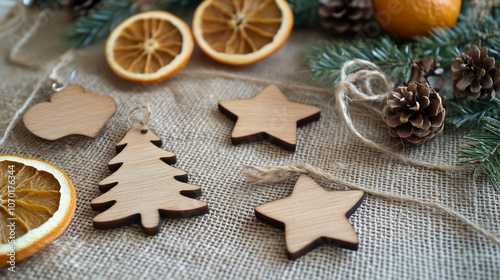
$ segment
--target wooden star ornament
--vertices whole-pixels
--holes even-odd
[[[262,140],[266,140],[291,151],[295,151],[296,148],[297,126],[305,125],[320,118],[320,109],[316,107],[301,104],[288,101],[284,95],[276,85],[271,84],[256,96],[250,99],[219,101],[219,107],[220,111],[236,122],[235,126],[232,133],[232,144],[238,144],[249,141]]]
[[[288,258],[293,260],[302,256],[319,245],[326,243],[334,244],[344,248],[358,250],[358,238],[356,233],[347,218],[361,205],[363,198],[363,191],[356,190],[350,191],[327,191],[306,175],[301,175],[298,179],[291,195],[288,197],[260,205],[255,208],[256,217],[260,220],[269,224],[285,230],[286,245]]]

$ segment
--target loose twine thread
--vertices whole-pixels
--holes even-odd
[[[58,80],[58,70],[68,64],[73,58],[74,54],[72,49],[64,53],[60,58],[59,62],[55,64],[49,74],[48,72],[42,75],[35,85],[32,91],[21,107],[15,112],[14,116],[6,128],[2,138],[0,138],[0,145],[4,144],[13,130],[15,125],[19,119],[21,119],[22,115],[31,103],[34,98],[39,90],[47,83],[47,79]]]
[[[415,204],[429,207],[430,208],[442,211],[456,218],[493,242],[500,246],[500,239],[491,233],[476,224],[461,214],[451,209],[445,207],[437,203],[425,201],[409,197],[391,194],[356,185],[343,180],[321,169],[307,164],[298,163],[285,166],[270,166],[265,168],[261,168],[253,166],[244,166],[243,174],[251,185],[265,183],[270,184],[280,183],[302,174],[305,174],[314,178],[323,180],[343,186],[356,190],[361,190],[367,194],[385,199]]]
[[[407,164],[436,170],[458,172],[469,170],[471,166],[449,166],[425,162],[409,158],[377,143],[372,140],[365,137],[357,130],[353,123],[348,110],[349,103],[354,101],[371,102],[376,102],[380,103],[386,100],[388,93],[394,88],[393,84],[387,77],[374,63],[365,60],[355,59],[344,63],[340,71],[340,81],[337,83],[334,95],[335,103],[336,108],[340,116],[345,123],[349,131],[366,145],[398,159]],[[367,106],[369,107],[381,117],[381,111],[372,106]]]
[[[4,36],[5,35],[10,31],[14,30],[18,28],[22,25],[22,19],[25,18],[26,14],[26,10],[22,2],[23,1],[18,1],[18,3],[13,7],[8,16],[7,19],[0,23],[0,37]]]
[[[39,12],[36,16],[32,25],[22,36],[20,40],[13,46],[8,55],[7,60],[11,63],[28,69],[32,69],[36,70],[41,68],[41,66],[33,63],[26,62],[16,56],[24,45],[32,38],[36,35],[39,29],[43,24],[47,15],[43,12]],[[5,27],[4,31],[12,30],[19,27],[25,20],[27,13],[27,8],[22,4],[22,0],[21,3],[12,11],[12,15],[10,19],[5,23]],[[13,20],[17,21],[13,23],[7,23]]]

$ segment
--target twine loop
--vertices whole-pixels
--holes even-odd
[[[374,63],[365,60],[357,59],[345,62],[341,68],[340,73],[340,80],[335,89],[335,105],[341,119],[344,121],[349,132],[366,145],[388,155],[396,158],[408,164],[418,167],[444,171],[461,172],[469,170],[471,166],[450,166],[425,162],[409,158],[382,145],[377,143],[371,139],[366,137],[360,133],[353,123],[349,111],[349,103],[352,101],[360,101],[381,102],[385,101],[390,91],[393,91],[393,84],[389,79]],[[367,108],[375,111],[381,119],[381,111],[371,104],[362,104]]]
[[[149,123],[151,118],[151,111],[149,106],[145,104],[140,104],[132,109],[129,114],[128,117],[128,121],[131,126],[135,128],[139,129],[143,131],[147,131],[149,127]],[[141,110],[142,110],[144,114],[141,119],[136,120],[132,120],[132,118],[135,112]]]

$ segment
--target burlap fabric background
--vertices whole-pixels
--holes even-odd
[[[295,86],[316,87],[302,53],[321,38],[320,34],[309,31],[294,31],[284,48],[270,58],[252,66],[236,68],[221,65],[210,60],[197,49],[187,67],[171,79],[161,84],[146,86],[126,82],[113,75],[105,63],[103,42],[75,52],[74,60],[61,69],[60,73],[78,72],[74,82],[90,90],[113,97],[119,106],[117,112],[95,139],[71,137],[49,143],[27,132],[22,120],[15,120],[14,129],[0,148],[0,153],[11,153],[43,159],[63,169],[74,182],[77,192],[77,208],[73,221],[63,235],[49,246],[17,265],[17,271],[14,275],[1,268],[0,277],[72,279],[137,279],[144,277],[155,279],[221,279],[226,278],[283,279],[497,279],[500,275],[500,247],[447,214],[424,207],[366,196],[363,204],[349,219],[361,240],[358,252],[327,245],[321,246],[296,261],[286,259],[284,232],[255,219],[254,206],[290,195],[295,180],[280,184],[249,186],[242,174],[243,165],[267,166],[303,162],[322,168],[350,182],[378,190],[440,203],[462,214],[500,237],[500,195],[494,192],[484,176],[472,181],[468,173],[449,173],[411,167],[366,147],[349,134],[330,104],[331,95],[297,88]],[[110,230],[94,230],[91,219],[98,213],[90,209],[90,201],[100,194],[97,184],[110,174],[106,164],[115,154],[115,145],[128,132],[127,114],[140,102],[148,104],[154,113],[149,127],[163,140],[163,148],[176,154],[179,161],[174,166],[188,172],[190,183],[201,186],[203,193],[200,199],[208,203],[211,212],[203,216],[187,219],[164,219],[158,236],[146,236],[137,224]],[[291,153],[265,141],[233,146],[229,140],[234,123],[217,110],[218,100],[251,98],[272,82],[276,83],[291,101],[321,107],[322,115],[320,120],[299,129],[297,152]],[[41,86],[28,106],[50,100],[49,82],[43,78],[67,49],[58,37],[69,21],[62,13],[54,13],[39,33],[22,48],[19,57],[29,62],[42,64],[46,68],[39,70],[28,70],[9,64],[2,58],[0,66],[0,135],[4,135],[6,128],[40,81]],[[355,123],[364,134],[411,157],[432,162],[453,165],[457,161],[455,153],[462,135],[460,131],[447,128],[442,136],[422,146],[401,150],[396,141],[390,139],[382,122],[365,110],[352,106],[351,111]],[[1,39],[0,52],[4,58],[20,36],[19,31]],[[325,182],[318,182],[331,191],[345,188]]]

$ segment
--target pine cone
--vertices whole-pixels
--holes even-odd
[[[426,56],[415,63],[413,61],[412,65],[410,77],[408,81],[405,85],[408,86],[412,82],[427,83],[438,92],[440,91],[443,85],[443,80],[442,75],[444,71],[443,68],[440,68],[440,62],[441,58],[439,56],[434,59],[433,60],[430,56]]]
[[[345,33],[354,33],[360,31],[367,23],[373,19],[374,14],[372,0],[319,0],[321,5],[318,11],[323,28],[330,30],[334,33],[338,34]]]
[[[102,1],[100,0],[63,0],[63,5],[69,8],[71,12],[72,12],[74,16],[82,16],[86,15]]]
[[[445,96],[441,96],[431,87],[425,83],[412,82],[407,86],[398,87],[395,92],[391,92],[388,98],[387,103],[382,112],[382,116],[389,128],[389,132],[392,137],[402,138],[405,142],[413,144],[420,144],[440,134],[444,127],[444,121],[447,109]]]
[[[500,69],[499,65],[495,65],[495,59],[491,57],[488,57],[488,49],[485,47],[478,48],[477,46],[473,45],[468,48],[467,54],[461,53],[456,59],[451,68],[452,72],[451,78],[453,82],[453,92],[460,97],[467,97],[472,100],[478,99],[487,101],[491,101],[496,95],[496,91],[500,90]]]

